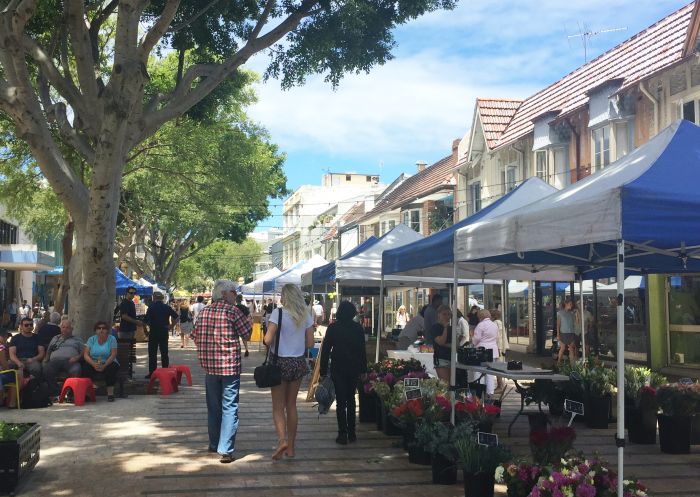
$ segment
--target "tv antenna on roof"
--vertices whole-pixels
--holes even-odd
[[[569,40],[580,37],[581,39],[584,51],[584,63],[587,63],[587,49],[590,38],[597,35],[605,33],[621,31],[625,31],[628,27],[610,28],[593,31],[587,26],[579,23],[579,33],[577,34],[566,36]]]

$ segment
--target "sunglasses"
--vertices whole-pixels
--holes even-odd
[[[137,292],[130,291],[126,293],[129,295],[135,295],[136,293]]]
[[[31,323],[26,323],[21,326],[25,327],[33,327],[33,324]]]

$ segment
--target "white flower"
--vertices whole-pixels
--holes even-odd
[[[504,473],[505,470],[503,466],[498,466],[495,471],[495,478],[496,482],[501,483],[503,483],[503,479]]]

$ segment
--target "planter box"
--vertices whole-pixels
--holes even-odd
[[[609,414],[611,406],[611,397],[609,396],[599,397],[590,395],[585,397],[585,419],[587,427],[595,429],[607,429],[609,421]]]
[[[692,420],[691,416],[678,416],[674,417],[661,414],[658,414],[659,438],[661,452],[672,454],[686,454],[690,453],[691,424]]]
[[[32,424],[31,428],[16,441],[0,442],[0,493],[13,493],[20,480],[30,471],[32,470],[39,460],[40,444],[40,424]]]

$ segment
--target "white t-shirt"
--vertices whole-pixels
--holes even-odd
[[[196,302],[196,303],[192,305],[191,310],[193,318],[193,323],[197,323],[196,322],[198,315],[205,306],[204,303],[200,302]]]
[[[313,326],[313,317],[309,312],[301,326],[296,325],[287,311],[282,308],[282,315],[281,332],[279,340],[279,348],[278,355],[281,357],[299,357],[304,356],[306,351],[305,338],[305,330]],[[273,311],[269,318],[269,323],[273,323],[278,324],[279,312],[279,308]],[[271,348],[274,352],[274,341]]]

